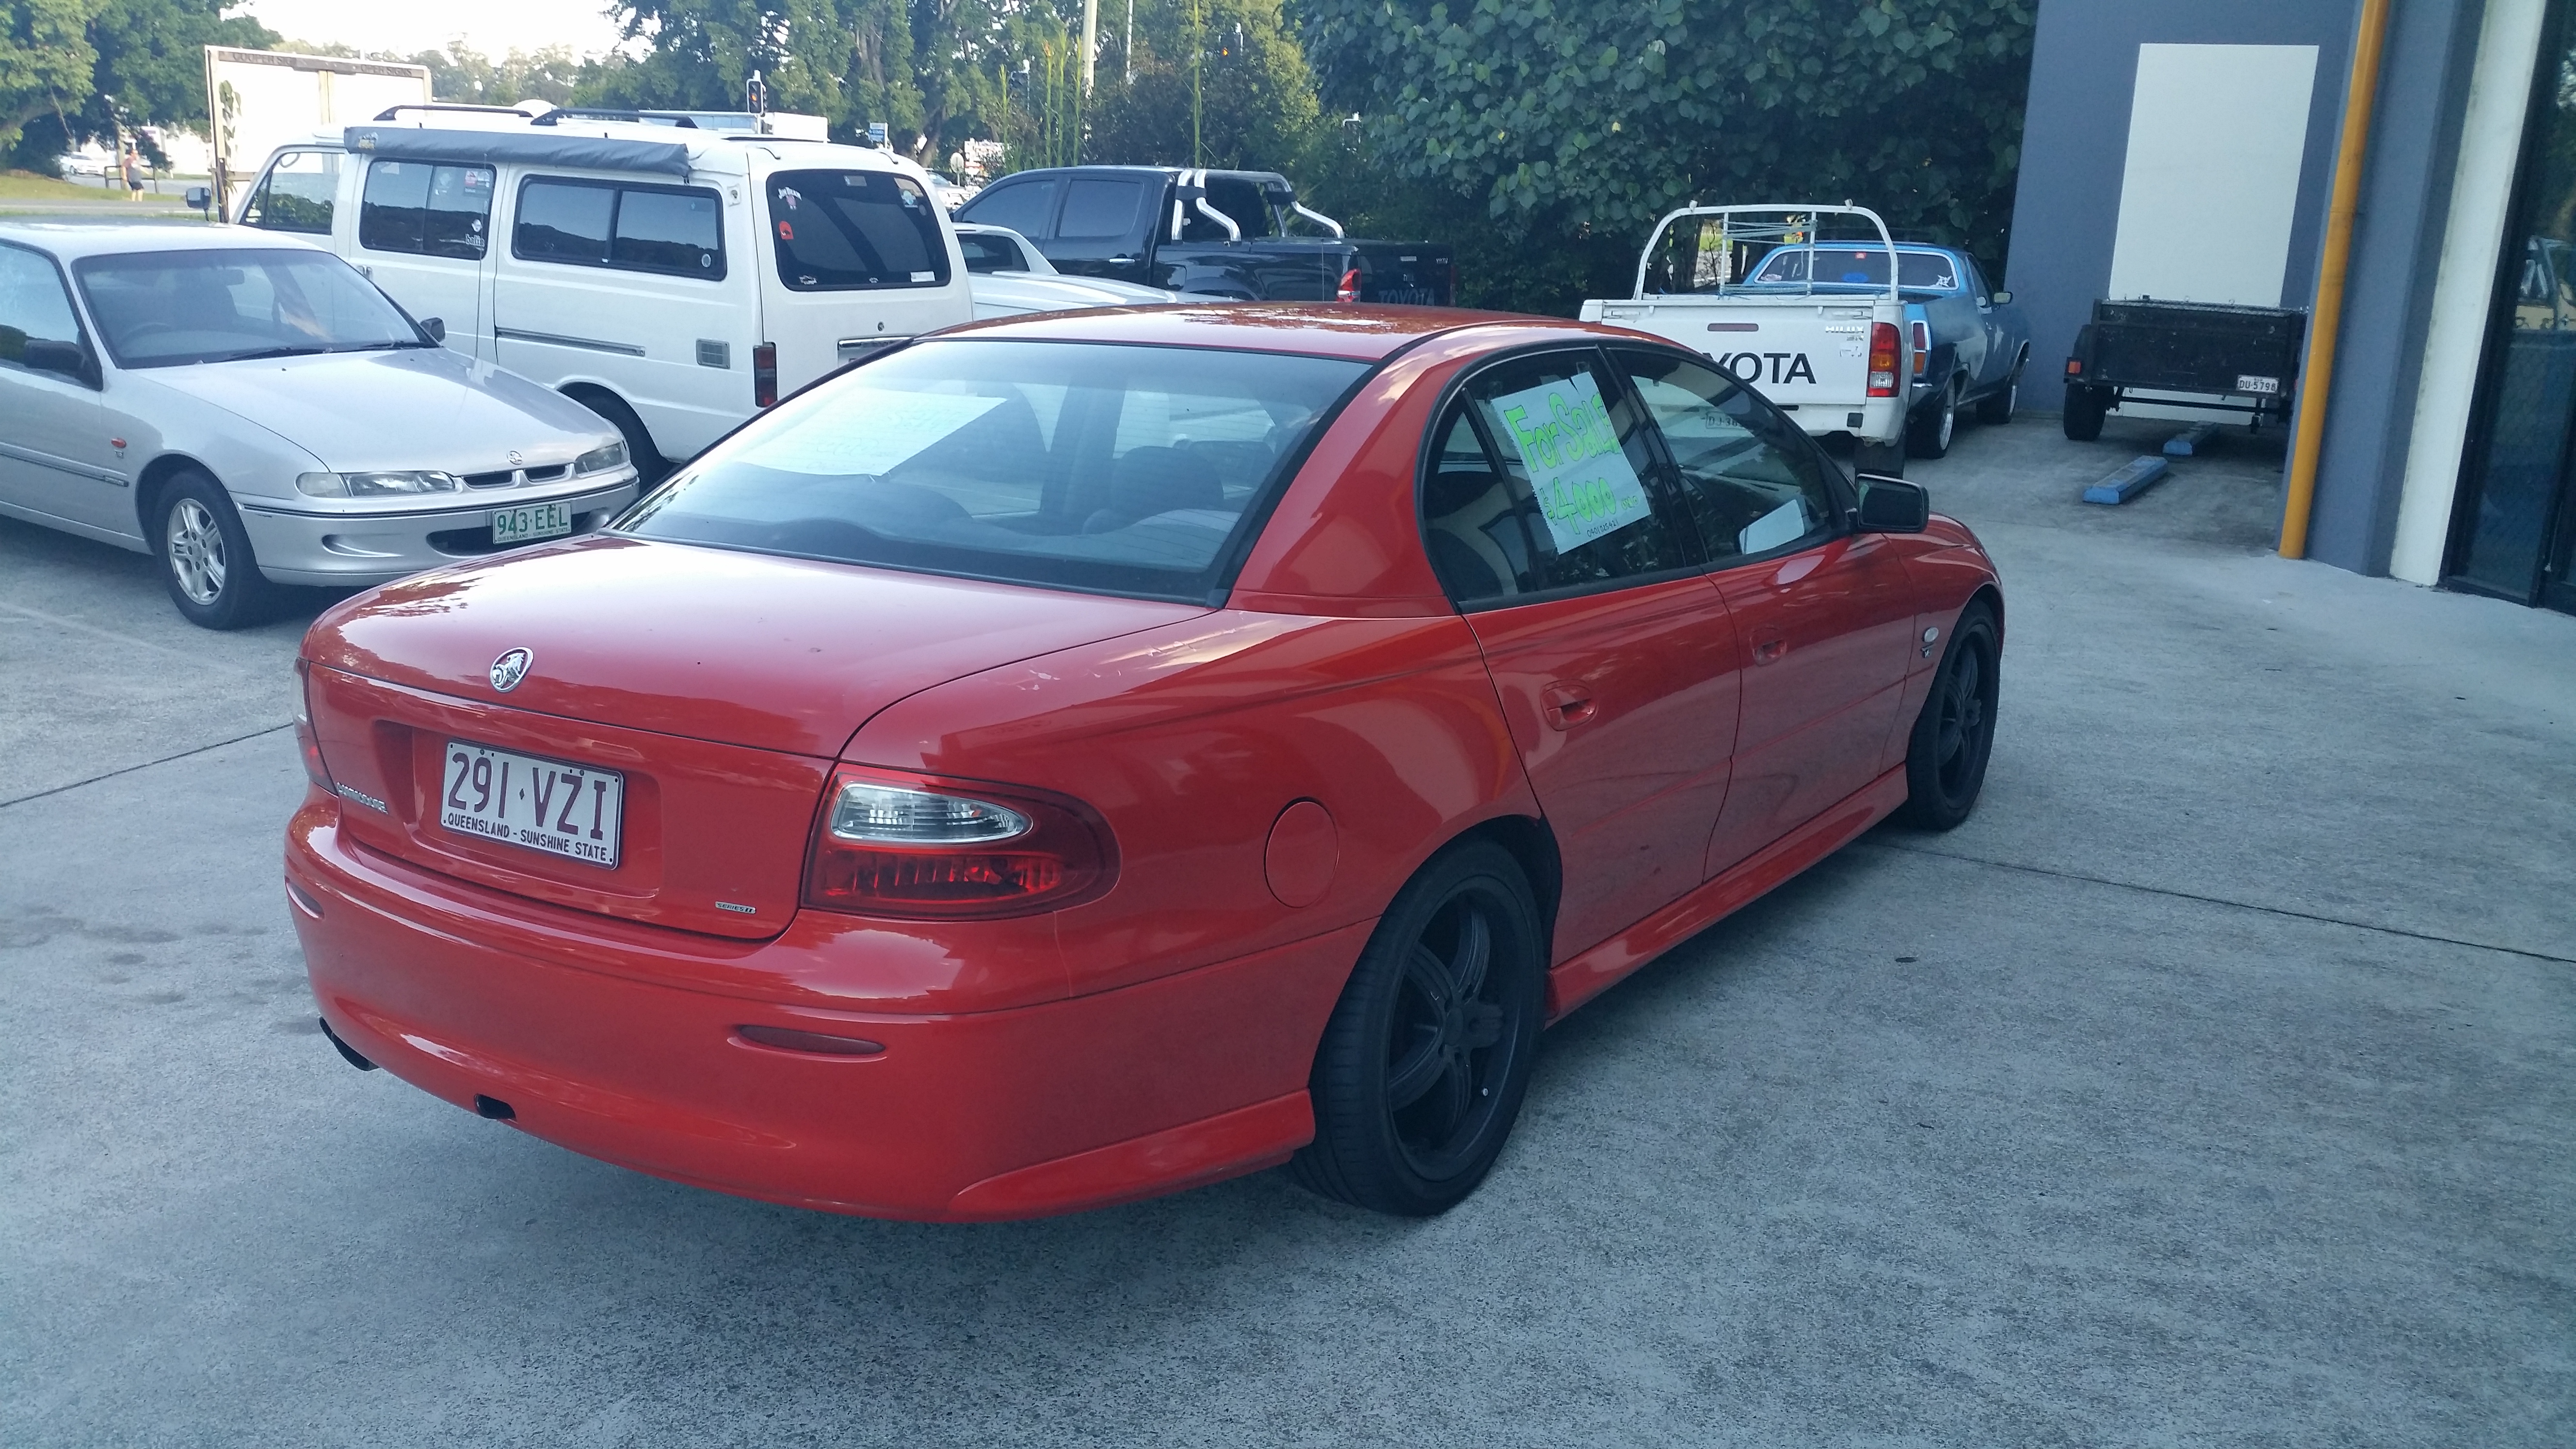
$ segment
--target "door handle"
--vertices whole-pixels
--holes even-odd
[[[1578,686],[1559,683],[1548,685],[1543,691],[1544,706],[1543,713],[1552,728],[1562,731],[1588,720],[1596,712],[1596,704],[1590,693]]]
[[[1132,255],[1122,255],[1120,256],[1113,256],[1106,259],[1108,265],[1119,267],[1128,267],[1138,264],[1139,258]]]
[[[1759,665],[1775,662],[1785,654],[1787,646],[1785,638],[1755,643],[1753,651],[1754,662]]]

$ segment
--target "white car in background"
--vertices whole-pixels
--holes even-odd
[[[1188,300],[1184,294],[1115,280],[1062,275],[1033,244],[1015,230],[988,224],[954,223],[953,228],[966,264],[976,320],[1085,308],[1162,304]]]
[[[273,584],[363,587],[518,544],[597,528],[635,499],[638,477],[616,428],[572,399],[447,347],[338,256],[295,239],[204,227],[0,225],[0,513],[159,557],[176,607],[193,623],[222,630],[256,622],[267,614]]]

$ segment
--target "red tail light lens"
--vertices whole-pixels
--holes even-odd
[[[1867,396],[1871,398],[1892,397],[1896,395],[1899,350],[1899,330],[1893,322],[1876,322],[1872,327]]]
[[[2082,375],[2083,365],[2080,359],[2069,357],[2065,363],[2065,374],[2071,377]]]
[[[752,352],[752,369],[756,408],[766,408],[774,405],[778,398],[777,348],[774,343],[763,342],[756,345]]]
[[[1355,267],[1345,271],[1338,284],[1335,299],[1336,303],[1353,303],[1358,299],[1359,289],[1359,270]]]
[[[1081,803],[1045,792],[958,782],[844,765],[834,773],[814,833],[803,900],[809,907],[861,915],[918,919],[950,919],[1013,916],[1070,906],[1104,893],[1115,876],[1115,845],[1105,823]]]
[[[304,767],[312,783],[326,793],[337,794],[336,787],[322,755],[312,720],[309,701],[310,683],[310,665],[300,657],[294,665],[297,678],[294,729]]]
[[[1912,373],[1917,379],[1923,376],[1927,368],[1930,345],[1928,323],[1924,321],[1915,321],[1910,324],[1913,348]]]

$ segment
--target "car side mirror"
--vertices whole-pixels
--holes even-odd
[[[185,206],[204,212],[211,208],[213,195],[211,188],[204,186],[195,186],[187,189],[183,198]]]
[[[1860,490],[1859,525],[1863,531],[1898,533],[1920,533],[1928,527],[1930,512],[1928,492],[1919,484],[1877,475],[1861,474],[1858,481]]]
[[[29,369],[57,374],[93,387],[99,386],[93,360],[85,347],[77,342],[29,339],[24,345],[22,361]]]
[[[1991,294],[1991,301],[1996,305],[2002,305],[2009,304],[2013,298],[2013,293],[2007,290],[1997,290]]]
[[[442,317],[430,317],[420,320],[420,329],[434,340],[442,344],[446,341],[447,333]]]

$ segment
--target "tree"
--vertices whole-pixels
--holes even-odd
[[[1999,261],[2008,224],[2035,6],[2028,0],[1452,0],[1300,0],[1304,38],[1335,106],[1365,113],[1365,149],[1396,181],[1481,201],[1485,225],[1505,243],[1602,243],[1630,257],[1663,212],[1696,199],[1862,201],[1908,232],[1967,245]]]
[[[1133,84],[1122,83],[1128,64],[1121,37],[1112,40],[1098,66],[1100,84],[1085,152],[1087,160],[1296,171],[1301,157],[1317,145],[1320,119],[1315,83],[1303,50],[1288,27],[1279,0],[1155,0],[1139,7]]]
[[[430,70],[433,96],[440,101],[505,106],[524,100],[542,100],[558,106],[569,104],[583,73],[582,63],[564,46],[547,47],[532,53],[512,49],[499,61],[471,48],[461,38],[452,40],[443,51],[426,51],[404,58]]]
[[[97,55],[87,30],[99,7],[99,0],[0,0],[0,57],[0,145],[17,146],[28,123],[37,117],[78,107],[90,94]]]
[[[63,63],[43,96],[0,113],[0,144],[12,144],[13,161],[30,169],[50,169],[55,158],[81,140],[115,135],[120,125],[186,125],[202,129],[207,117],[202,47],[209,44],[259,48],[275,44],[279,38],[248,15],[226,15],[243,7],[244,0],[6,0],[1,13],[13,18],[9,36],[0,37],[0,105],[9,105],[12,41],[39,29],[29,21],[50,10],[60,16],[79,15],[76,45],[54,47]]]

